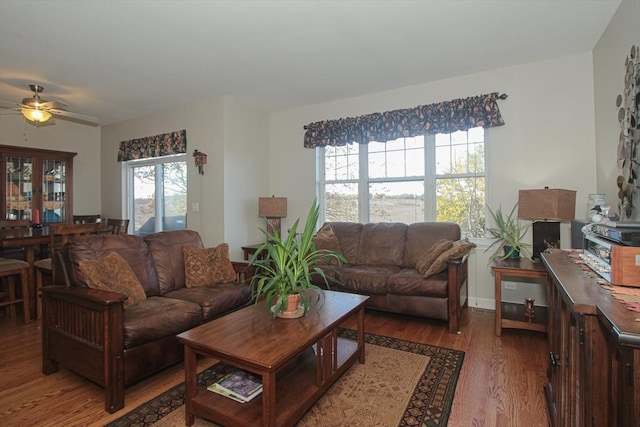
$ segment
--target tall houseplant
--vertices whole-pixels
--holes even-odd
[[[317,248],[313,241],[316,226],[319,216],[319,207],[315,200],[308,214],[304,228],[300,234],[297,230],[300,219],[296,220],[289,232],[287,238],[282,238],[275,229],[272,236],[263,229],[260,229],[267,239],[256,251],[255,256],[251,259],[250,264],[256,267],[256,272],[251,281],[251,297],[256,303],[264,296],[267,308],[272,311],[274,318],[289,308],[289,313],[298,311],[299,316],[304,314],[309,310],[311,293],[315,295],[315,302],[319,301],[322,294],[322,289],[312,283],[313,276],[321,276],[328,287],[328,280],[323,270],[317,267],[318,261],[330,257],[345,261],[342,255],[332,251]],[[289,307],[289,295],[299,295],[300,310],[297,302],[293,302],[296,307]],[[307,292],[312,290],[316,293]],[[284,317],[295,317],[292,315]]]
[[[487,207],[493,220],[495,227],[487,229],[493,241],[485,251],[495,249],[489,259],[489,263],[495,259],[504,260],[518,258],[522,255],[530,259],[531,255],[528,249],[530,245],[524,242],[523,239],[530,225],[522,225],[515,214],[517,203],[506,217],[505,217],[500,206],[495,212],[491,208]]]

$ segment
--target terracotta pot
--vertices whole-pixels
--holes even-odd
[[[296,312],[297,312],[299,303],[300,301],[300,297],[299,293],[294,295],[288,295],[287,306],[287,307],[283,312],[287,314],[292,314]]]

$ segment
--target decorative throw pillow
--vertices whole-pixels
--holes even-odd
[[[185,284],[189,288],[221,283],[231,282],[236,280],[236,273],[229,258],[229,247],[227,243],[223,243],[213,248],[203,248],[193,245],[184,245],[183,248],[185,268]]]
[[[476,245],[466,239],[462,240],[459,240],[453,243],[452,247],[441,254],[423,274],[425,278],[443,271],[447,268],[447,261],[451,259],[457,259],[462,257],[471,251]]]
[[[126,260],[116,252],[111,252],[106,255],[96,260],[81,260],[79,263],[79,268],[87,284],[90,288],[106,290],[121,293],[128,296],[124,303],[125,308],[145,300],[146,295],[142,285]]]
[[[425,273],[442,253],[450,249],[453,245],[453,241],[446,239],[440,239],[434,243],[431,247],[426,250],[417,261],[415,267],[420,273],[424,275]]]
[[[322,228],[315,235],[312,240],[318,250],[328,250],[341,253],[339,242],[330,224],[324,224]],[[335,257],[323,257],[318,262],[318,264],[324,264],[337,265],[339,262]]]

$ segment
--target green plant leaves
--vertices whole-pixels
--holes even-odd
[[[260,229],[267,239],[256,251],[256,255],[251,259],[250,264],[256,267],[256,273],[251,280],[251,297],[257,303],[261,297],[265,297],[268,311],[274,305],[273,317],[282,309],[286,308],[288,295],[300,294],[305,314],[309,307],[309,296],[307,291],[315,289],[318,301],[322,290],[312,283],[312,277],[316,275],[321,276],[328,287],[328,280],[323,270],[315,266],[320,259],[328,257],[334,257],[342,261],[346,261],[342,255],[329,250],[318,250],[313,242],[313,238],[319,217],[319,207],[315,199],[308,213],[303,232],[298,234],[299,218],[295,221],[288,234],[287,238],[283,239],[275,229],[273,235],[269,235],[264,229]]]
[[[519,222],[516,214],[517,202],[507,216],[504,215],[500,206],[495,212],[488,205],[487,208],[496,227],[485,230],[490,234],[493,241],[489,247],[485,251],[495,248],[493,254],[489,257],[489,262],[498,259],[502,260],[507,258],[517,251],[526,256],[531,258],[531,254],[528,249],[531,245],[523,241],[524,237],[529,229],[529,225],[524,225]],[[504,251],[505,245],[511,248],[501,256],[498,255]]]

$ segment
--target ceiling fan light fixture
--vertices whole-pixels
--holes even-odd
[[[33,109],[23,108],[21,111],[22,115],[28,120],[32,122],[40,123],[44,123],[51,119],[52,115],[48,111],[37,109]]]

